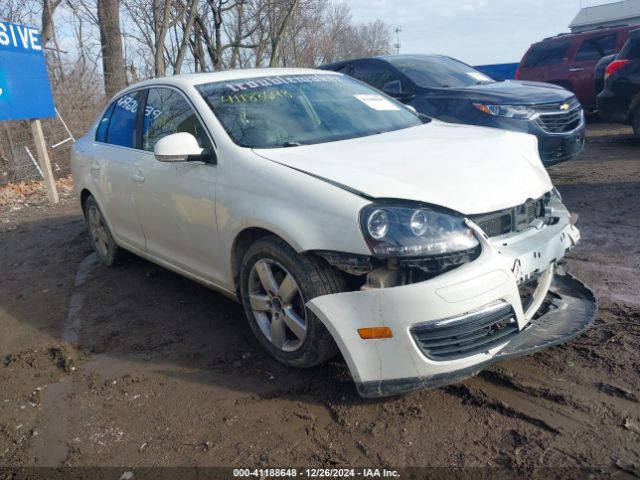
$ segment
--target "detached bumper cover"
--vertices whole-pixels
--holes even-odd
[[[505,360],[530,354],[566,342],[584,332],[595,320],[597,312],[597,301],[591,290],[576,278],[566,273],[564,275],[556,274],[542,308],[545,313],[533,320],[496,354],[486,361],[462,369],[430,376],[361,382],[356,381],[356,387],[363,397],[380,397],[401,394],[417,390],[430,389],[453,383],[475,375],[492,364]]]

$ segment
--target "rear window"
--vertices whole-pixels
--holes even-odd
[[[617,58],[624,59],[635,59],[640,58],[640,31],[634,31],[629,37],[627,41],[620,52]]]
[[[615,52],[616,41],[617,39],[617,34],[613,34],[598,36],[585,39],[579,49],[576,55],[576,61],[583,61],[598,60],[605,56],[609,55]]]
[[[522,66],[525,67],[536,67],[550,65],[560,63],[566,56],[569,49],[572,43],[569,39],[565,41],[552,41],[540,43],[532,46],[528,53],[524,58]]]

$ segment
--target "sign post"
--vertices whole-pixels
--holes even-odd
[[[54,204],[58,203],[58,196],[42,129],[40,119],[54,117],[55,111],[42,47],[38,30],[34,28],[0,21],[0,120],[30,120],[31,128],[36,148],[38,159],[43,175],[49,201]]]
[[[30,120],[33,135],[39,160],[45,183],[48,198],[50,203],[55,204],[59,203],[59,199],[54,177],[52,172],[51,165],[40,121],[39,119]]]

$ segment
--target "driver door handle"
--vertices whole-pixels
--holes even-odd
[[[141,183],[145,181],[145,179],[144,175],[140,172],[137,172],[133,174],[132,177],[135,182],[137,182]]]

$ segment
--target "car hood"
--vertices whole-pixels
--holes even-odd
[[[563,102],[569,100],[575,96],[572,93],[558,86],[541,82],[513,81],[509,80],[505,81],[486,84],[481,84],[463,88],[459,88],[443,89],[443,95],[448,97],[465,98],[475,101],[491,102],[495,104],[520,105],[530,105]]]
[[[467,215],[491,212],[519,205],[529,199],[538,198],[553,188],[550,179],[540,160],[536,138],[530,135],[496,129],[443,123],[435,121],[425,125],[361,138],[320,144],[277,149],[255,149],[254,153],[267,159],[303,172],[372,198],[388,198],[420,201],[448,208]]]

